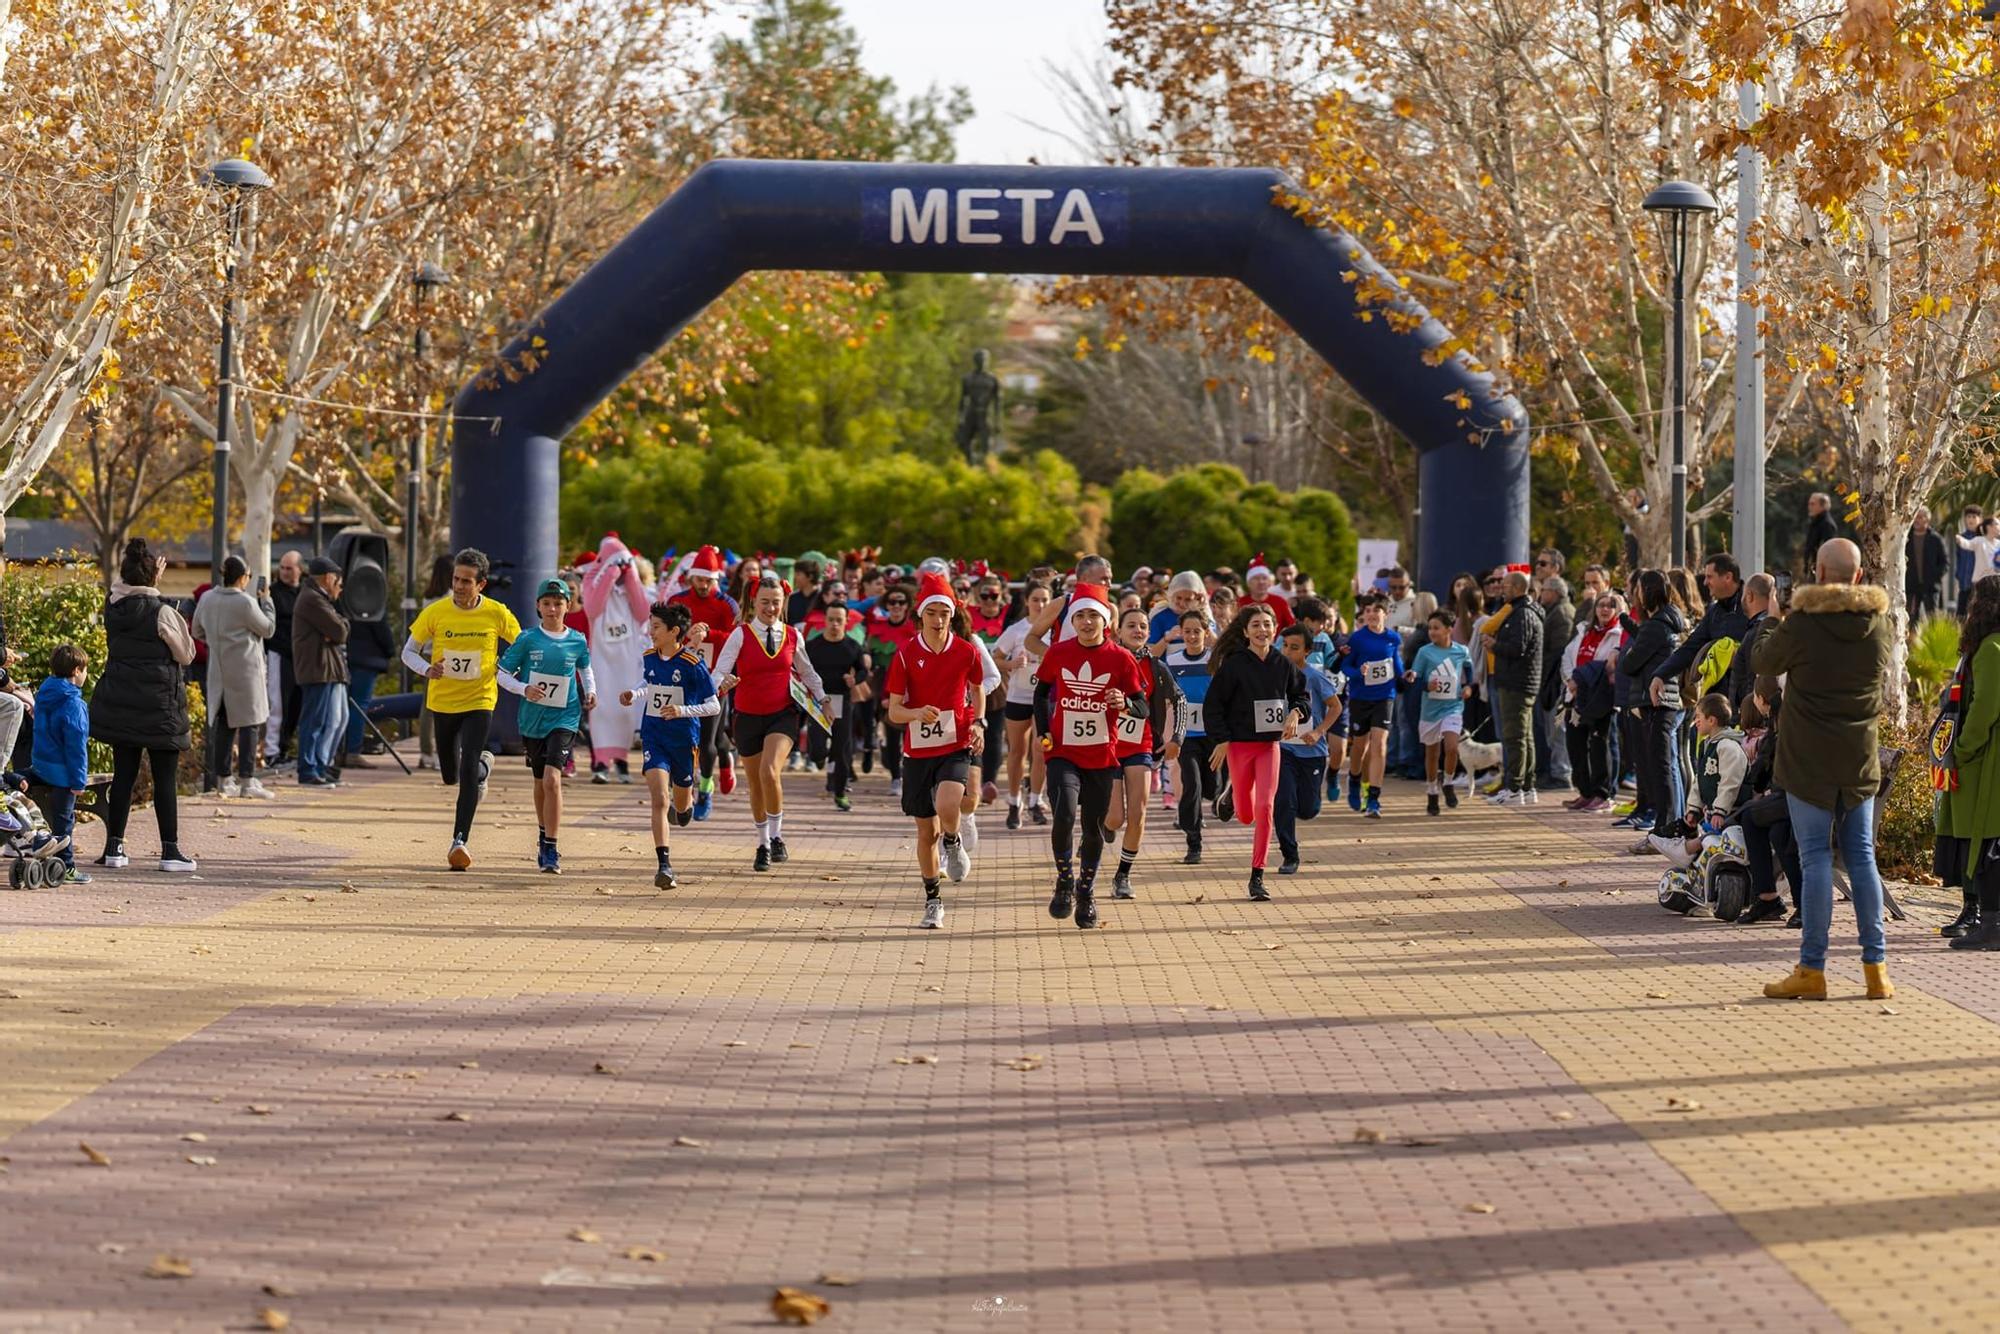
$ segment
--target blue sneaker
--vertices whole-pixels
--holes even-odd
[[[1363,811],[1362,788],[1359,779],[1350,778],[1347,797],[1347,803],[1351,811],[1358,812]]]
[[[1371,798],[1365,805],[1364,817],[1371,819],[1380,819],[1382,813],[1379,799]]]
[[[549,869],[549,859],[550,847],[544,843],[537,846],[536,862],[538,870],[545,872]]]
[[[705,785],[699,790],[694,798],[691,809],[692,818],[697,821],[704,821],[709,817],[711,806],[711,794]]]
[[[550,874],[561,875],[561,861],[559,851],[555,846],[551,845],[545,849],[543,871]]]

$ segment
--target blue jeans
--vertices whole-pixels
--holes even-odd
[[[330,776],[334,757],[347,724],[347,688],[344,682],[303,685],[299,727],[298,774],[299,779]]]
[[[1299,755],[1281,748],[1273,820],[1273,831],[1277,838],[1283,860],[1289,862],[1298,860],[1296,820],[1314,818],[1321,811],[1327,758],[1322,755]]]
[[[48,796],[41,806],[51,833],[57,837],[74,839],[77,795],[66,787],[53,787],[48,790]],[[75,868],[74,848],[66,846],[60,855],[67,866]]]
[[[380,671],[372,668],[359,668],[350,666],[350,679],[347,690],[349,707],[345,731],[344,748],[348,753],[360,753],[365,732],[363,709],[372,698]]]
[[[1421,688],[1417,685],[1400,685],[1392,706],[1391,724],[1386,741],[1385,767],[1391,774],[1406,774],[1410,771],[1421,771],[1423,763],[1423,749],[1418,740],[1417,723],[1421,702]]]
[[[1803,882],[1800,889],[1801,939],[1800,965],[1817,971],[1824,968],[1833,909],[1832,840],[1836,835],[1849,880],[1864,964],[1885,962],[1886,944],[1883,922],[1883,889],[1876,864],[1873,842],[1873,797],[1846,809],[1838,800],[1834,810],[1823,809],[1788,792],[1787,801],[1797,844]]]

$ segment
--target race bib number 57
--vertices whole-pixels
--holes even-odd
[[[677,709],[684,706],[684,695],[682,687],[669,685],[654,685],[648,687],[646,699],[646,712],[650,717],[665,718],[669,708]]]

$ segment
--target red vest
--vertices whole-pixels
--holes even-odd
[[[767,650],[763,633],[752,621],[744,621],[735,632],[743,637],[733,668],[739,682],[734,691],[735,706],[739,713],[762,715],[775,714],[791,707],[790,684],[797,638],[789,626],[778,625],[779,649],[775,656]]]

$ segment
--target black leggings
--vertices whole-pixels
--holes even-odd
[[[444,784],[458,788],[453,834],[455,840],[468,841],[480,798],[480,786],[488,777],[487,764],[482,755],[487,746],[493,711],[482,709],[468,712],[434,714],[434,726],[440,770]]]
[[[980,767],[985,781],[997,781],[1002,770],[1005,735],[1004,699],[986,713],[983,751],[980,760]]]
[[[700,774],[704,778],[712,777],[719,757],[727,757],[730,753],[727,730],[723,725],[724,719],[721,713],[700,718],[699,743]]]
[[[219,781],[228,771],[232,744],[236,753],[235,777],[246,781],[254,775],[260,727],[252,725],[237,727],[229,724],[226,704],[218,704],[215,718],[210,723],[207,744],[206,784],[211,790],[219,785]]]
[[[1592,720],[1566,724],[1565,738],[1571,762],[1573,779],[1579,796],[1609,800],[1616,790],[1617,775],[1611,772],[1611,732],[1616,720],[1611,714]]]
[[[1179,788],[1177,810],[1180,827],[1191,849],[1199,849],[1202,843],[1203,801],[1214,799],[1218,789],[1218,774],[1209,766],[1213,747],[1205,735],[1185,737],[1177,760]]]
[[[142,755],[149,759],[153,786],[153,807],[158,825],[162,853],[177,852],[177,779],[180,751],[172,748],[148,749],[137,745],[113,744],[113,774],[105,820],[107,849],[120,845],[126,831]]]
[[[1054,857],[1060,870],[1066,870],[1071,862],[1073,837],[1079,818],[1082,823],[1081,856],[1085,878],[1094,873],[1103,852],[1103,826],[1108,813],[1113,788],[1123,772],[1121,768],[1084,769],[1061,757],[1047,760],[1047,792],[1053,814],[1051,836]]]

